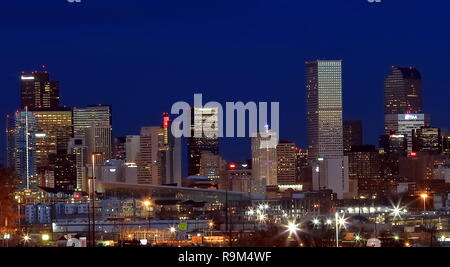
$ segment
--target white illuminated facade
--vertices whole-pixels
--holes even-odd
[[[428,124],[430,120],[429,116],[425,114],[385,114],[385,133],[390,134],[394,133],[397,135],[402,135],[407,136],[408,148],[408,152],[412,152],[412,131],[420,128]]]
[[[315,171],[313,173],[313,186],[315,190],[322,189],[332,189],[340,199],[350,197],[349,190],[348,167],[348,158],[344,157],[343,138],[342,95],[342,60],[318,60],[305,63],[307,99],[308,146],[308,157],[312,163],[316,165]]]
[[[278,138],[275,132],[267,129],[265,133],[259,134],[251,139],[252,147],[252,175],[254,179],[265,179],[268,186],[269,185],[278,185],[277,176],[277,152]]]

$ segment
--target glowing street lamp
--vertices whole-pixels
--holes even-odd
[[[44,241],[49,241],[50,240],[50,236],[47,234],[42,234],[41,238],[43,242]]]
[[[301,230],[298,228],[298,224],[293,221],[289,221],[287,225],[286,226],[288,233],[289,231],[289,237],[288,237],[289,239],[292,235],[293,234],[297,235],[297,231]]]
[[[31,237],[27,235],[25,235],[24,237],[23,235],[23,239],[25,242],[29,242],[31,239]]]
[[[315,217],[312,221],[313,224],[316,228],[319,224],[320,226],[320,220],[316,218]]]
[[[343,213],[342,217],[340,216],[339,215],[337,211],[335,214],[335,219],[336,237],[336,247],[339,247],[339,233],[340,227],[346,227],[346,219]]]
[[[176,228],[172,226],[172,227],[169,228],[169,230],[171,233],[175,233],[176,232]]]
[[[262,213],[261,212],[258,216],[258,219],[260,223],[264,223],[265,222],[267,218],[266,214]]]
[[[145,207],[148,208],[150,207],[152,203],[151,200],[145,200],[142,202]]]
[[[428,198],[428,194],[424,193],[423,193],[419,196],[423,199],[423,203],[424,211],[426,211],[426,199]]]

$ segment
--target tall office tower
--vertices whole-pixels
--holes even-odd
[[[161,127],[157,126],[150,127],[142,127],[140,134],[140,150],[138,158],[138,169],[137,182],[140,184],[161,184],[161,174],[160,165],[158,161],[159,151],[160,145],[162,140],[161,135]]]
[[[227,162],[219,155],[216,155],[210,152],[202,152],[201,154],[200,167],[200,175],[212,180],[218,181],[224,173],[226,169]]]
[[[15,154],[16,156],[15,147],[15,131],[16,133],[15,124],[15,116],[13,115],[9,115],[9,113],[6,117],[6,136],[7,140],[6,145],[6,166],[12,169],[15,169]]]
[[[359,196],[363,196],[367,198],[371,198],[378,195],[380,193],[386,191],[384,182],[381,178],[381,158],[379,153],[374,146],[368,145],[362,146],[353,146],[351,150],[347,154],[349,158],[349,175],[350,187],[356,187],[349,190],[354,191],[356,190]]]
[[[419,129],[414,129],[412,133],[412,152],[421,152],[433,154],[440,154],[442,151],[442,143],[441,128],[431,128],[430,126],[426,126]]]
[[[126,141],[126,137],[124,136],[122,137],[114,137],[113,140],[113,151],[112,158],[114,159],[121,160],[125,160],[126,158],[126,151],[125,147]]]
[[[297,179],[297,149],[294,142],[287,141],[280,141],[276,148],[277,160],[277,185],[292,185],[297,184],[296,177]]]
[[[73,108],[74,137],[80,138],[85,138],[85,131],[87,127],[94,126],[112,126],[112,110],[110,105],[91,105],[85,108]]]
[[[218,127],[219,121],[218,115],[219,109],[217,108],[205,108],[195,107],[191,109],[191,136],[188,140],[188,175],[200,175],[200,161],[202,152],[210,152],[216,156],[219,152],[218,133],[219,131]]]
[[[77,176],[76,159],[76,155],[72,154],[51,154],[49,157],[50,164],[53,168],[54,176],[53,187],[57,189],[70,190],[77,190]]]
[[[320,172],[314,173],[313,180],[313,187],[316,189],[326,188],[331,189],[337,194],[338,198],[343,198],[348,191],[348,159],[345,158],[343,152],[343,132],[342,109],[342,60],[317,60],[310,62],[306,62],[307,115],[308,129],[308,155],[310,160],[315,164],[319,164]]]
[[[319,60],[306,63],[306,78],[307,100],[308,141],[308,151],[310,160],[316,160],[320,157],[327,158],[343,157],[343,136],[342,105],[342,62],[339,60]]]
[[[420,72],[416,69],[412,67],[406,68],[392,66],[392,71],[385,80],[384,87],[384,114],[418,114],[422,113],[422,85]]]
[[[88,190],[87,183],[86,166],[88,158],[87,149],[84,138],[73,138],[69,140],[68,150],[68,154],[75,156],[76,180],[76,191],[83,191],[87,192]]]
[[[256,137],[251,137],[252,157],[252,174],[254,179],[263,179],[266,181],[266,185],[272,186],[278,184],[277,177],[277,152],[278,138],[275,132],[270,130],[266,127],[266,132],[262,135],[260,134]]]
[[[408,145],[406,135],[399,135],[391,134],[389,135],[384,135],[380,137],[380,146],[384,152],[382,155],[382,177],[389,179],[397,177],[399,174],[399,162],[400,158],[407,156],[407,149]]]
[[[301,184],[304,190],[312,190],[312,165],[311,167],[308,161],[308,151],[303,149],[297,148],[296,151],[296,177],[297,175],[296,181],[300,184]]]
[[[55,81],[50,81],[50,76],[47,71],[41,72],[36,71],[32,72],[22,72],[21,77],[21,107],[23,108],[27,107],[31,109],[36,108],[55,108],[59,106],[59,83]]]
[[[412,134],[413,130],[418,129],[424,126],[429,124],[430,119],[428,115],[422,114],[386,114],[385,117],[385,134],[389,135],[393,133],[396,135],[404,135],[407,139],[407,151],[412,153]]]
[[[363,134],[362,121],[360,120],[344,120],[343,123],[343,141],[344,151],[350,151],[352,146],[361,146],[363,142]]]
[[[50,161],[51,155],[66,155],[69,141],[72,137],[73,133],[72,112],[70,108],[60,107],[59,108],[45,109],[40,109],[32,110],[32,112],[35,117],[37,123],[36,146],[36,160],[37,170],[42,179],[45,172],[52,165]]]
[[[40,182],[37,172],[36,159],[37,148],[36,147],[36,139],[41,137],[42,133],[37,132],[37,122],[34,114],[26,109],[21,111],[17,111],[12,118],[14,126],[14,131],[10,133],[13,136],[8,136],[8,142],[12,142],[11,146],[14,148],[13,158],[11,160],[18,178],[17,183],[19,190],[35,190]]]
[[[181,186],[181,138],[176,138],[172,135],[171,128],[171,121],[168,113],[163,113],[163,121],[160,136],[162,136],[162,141],[160,142],[159,153],[159,159],[161,170],[161,180],[162,184],[167,184]]]
[[[84,129],[85,133],[85,139],[87,150],[88,160],[88,164],[103,164],[107,160],[111,159],[112,155],[112,129],[110,125],[98,125],[94,126],[91,126]]]
[[[127,136],[126,137],[126,142],[125,146],[126,154],[126,162],[129,163],[137,163],[138,153],[139,155],[140,141],[140,136],[138,135],[129,135]]]

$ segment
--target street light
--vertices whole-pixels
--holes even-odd
[[[44,241],[49,241],[50,237],[48,234],[42,234],[41,238],[43,242]]]
[[[313,225],[316,227],[320,224],[320,220],[318,218],[314,218],[312,221]]]
[[[96,185],[95,168],[96,156],[100,156],[104,154],[101,152],[92,152],[91,156],[92,164],[92,186],[90,186],[91,191],[90,193],[92,209],[92,245],[94,248],[96,244],[95,237],[96,232],[95,219],[95,203],[96,193],[95,195],[96,189]]]
[[[286,224],[287,230],[289,233],[289,237],[288,237],[289,239],[292,235],[293,234],[298,235],[295,233],[299,230],[298,225],[298,224],[294,222],[296,221],[289,221],[287,225]]]
[[[428,194],[424,193],[423,192],[420,196],[423,200],[424,213],[426,210],[426,199],[428,198]]]
[[[146,199],[142,201],[142,203],[147,210],[148,211],[147,214],[148,226],[147,224],[148,230],[149,233],[151,229],[150,212],[150,208],[152,204],[152,201],[150,199]]]
[[[336,247],[339,247],[339,233],[340,227],[344,227],[345,228],[346,223],[347,223],[343,213],[342,217],[340,216],[339,215],[337,211],[335,214],[335,219],[336,237]]]

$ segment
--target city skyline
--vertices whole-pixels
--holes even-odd
[[[447,117],[449,96],[446,62],[450,61],[447,12],[450,8],[450,2],[439,6],[414,0],[227,1],[57,0],[0,0],[0,34],[6,38],[0,44],[0,89],[2,93],[0,112],[4,116],[0,142],[0,247],[166,247],[178,262],[230,262],[260,262],[278,262],[278,254],[271,259],[272,248],[281,247],[450,247],[450,122]],[[169,262],[170,258],[156,252],[158,257]],[[173,255],[176,249],[184,249],[184,254]],[[215,254],[214,248],[221,248],[221,256]],[[266,249],[262,254],[256,254],[259,247]]]
[[[94,39],[97,43],[88,49],[81,39],[74,40],[74,35],[64,34],[58,45],[46,46],[49,41],[36,36],[36,45],[42,49],[42,55],[11,48],[19,39],[13,35],[10,41],[1,45],[6,50],[13,51],[4,57],[9,64],[1,64],[0,71],[5,74],[0,78],[8,99],[17,99],[17,76],[20,71],[40,69],[43,63],[52,74],[52,79],[60,81],[62,103],[68,106],[82,106],[101,103],[112,104],[115,112],[115,136],[138,134],[141,125],[158,125],[161,112],[166,112],[173,102],[191,100],[193,93],[202,92],[207,99],[214,99],[223,102],[238,99],[260,101],[275,100],[280,101],[281,114],[281,138],[291,140],[302,147],[306,147],[306,125],[303,62],[314,58],[327,59],[343,59],[343,111],[345,120],[360,120],[372,122],[364,124],[364,136],[367,143],[376,145],[378,136],[383,130],[383,82],[390,71],[390,66],[415,66],[422,74],[423,80],[424,110],[433,115],[433,125],[447,129],[444,100],[448,93],[445,89],[444,69],[434,67],[446,61],[445,47],[449,41],[444,38],[433,44],[426,42],[437,38],[432,33],[449,24],[436,16],[426,24],[433,25],[431,32],[421,33],[423,38],[411,43],[415,29],[423,27],[419,22],[409,20],[407,15],[400,11],[402,6],[401,1],[374,6],[364,1],[355,0],[338,4],[330,1],[328,10],[336,10],[348,15],[355,23],[349,23],[332,14],[316,24],[309,24],[311,28],[295,27],[310,16],[304,11],[318,11],[321,7],[316,3],[288,3],[284,5],[245,3],[239,11],[233,9],[234,3],[189,7],[181,5],[169,12],[171,6],[167,4],[152,6],[152,12],[160,11],[169,18],[188,9],[191,15],[196,14],[198,19],[185,15],[181,16],[182,21],[170,20],[165,23],[159,16],[143,19],[137,7],[148,10],[150,5],[135,2],[124,7],[123,15],[118,15],[119,1],[109,1],[109,7],[119,22],[107,27],[94,17],[101,5],[93,3],[87,6],[72,7],[64,3],[43,2],[35,9],[44,14],[55,10],[58,16],[64,15],[60,22],[70,27],[80,12],[89,17],[79,29],[73,29],[72,33]],[[232,144],[250,148],[250,139],[224,139],[220,149],[227,160],[242,160],[250,156],[250,149],[246,150],[245,155],[235,155],[228,147]],[[51,26],[52,22],[46,19],[42,20],[39,28],[23,29],[23,23],[5,13],[2,22],[22,31],[39,30],[50,36],[59,30]],[[394,35],[394,29],[390,29],[388,21],[408,20],[410,24],[417,26]],[[407,11],[414,13],[431,8],[419,1],[408,1]],[[155,101],[149,106],[145,104],[152,93],[168,90],[176,92]],[[122,37],[134,39],[135,52],[125,59],[126,51]],[[323,30],[323,26],[337,19],[336,24],[326,31],[328,38],[310,31],[316,28]],[[201,18],[213,18],[210,24],[222,30],[215,32],[198,24]],[[151,32],[160,38],[155,42],[134,30],[129,31],[133,27]],[[5,115],[15,108],[14,101],[8,101],[0,110]],[[303,41],[307,32],[318,37],[317,41],[309,44]],[[127,93],[118,99],[116,91],[127,86]],[[262,33],[262,29],[268,29],[275,38],[267,39]],[[1,3],[12,9],[20,8],[20,3]],[[136,14],[141,23],[123,19]],[[273,14],[268,18],[273,25],[261,20],[263,14]],[[147,114],[139,118],[128,119],[132,113]],[[160,31],[165,27],[171,30],[172,38]],[[382,13],[386,15],[386,21],[373,19]],[[2,131],[0,147],[4,148],[5,137]],[[210,34],[211,38],[202,43],[204,33]],[[234,19],[225,12],[233,12],[238,17]],[[89,94],[92,101],[86,102],[84,94]],[[88,57],[95,59],[95,64],[90,66]],[[109,59],[111,53],[117,56],[117,60]],[[243,29],[232,31],[240,23]],[[150,63],[139,58],[153,58]],[[373,100],[362,105],[364,98]],[[186,29],[179,28],[187,23],[190,27]],[[425,58],[419,51],[428,51]],[[303,11],[300,17],[294,10]],[[143,85],[150,93],[142,92]],[[331,41],[330,45],[316,45]],[[143,44],[148,44],[154,49],[148,49]],[[280,92],[273,98],[273,91]],[[351,39],[355,39],[355,43],[347,43]],[[101,44],[110,49],[103,50]],[[140,93],[147,97],[137,97]],[[240,47],[233,46],[235,41]],[[3,163],[6,157],[2,154]],[[251,38],[244,36],[249,33]]]

